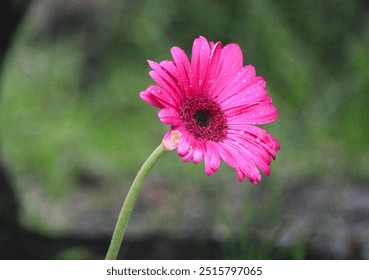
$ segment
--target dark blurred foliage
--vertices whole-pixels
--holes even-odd
[[[0,64],[1,66],[2,61],[8,49],[12,39],[16,32],[17,27],[21,20],[28,7],[29,1],[20,1],[2,0],[0,3]]]
[[[19,214],[17,202],[15,195],[14,187],[10,178],[8,169],[1,157],[0,162],[0,226],[1,230],[0,241],[0,247],[3,251],[8,243],[12,249],[19,238],[21,234],[21,229],[18,220],[18,214]],[[12,40],[16,33],[18,25],[19,25],[28,7],[29,1],[19,1],[16,3],[9,0],[0,1],[0,72],[1,74],[3,60],[7,52],[11,45]],[[8,252],[10,250],[4,250]],[[1,257],[3,260],[4,256]]]

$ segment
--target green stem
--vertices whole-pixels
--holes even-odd
[[[141,188],[146,177],[157,161],[164,152],[162,145],[160,144],[153,152],[145,162],[137,174],[133,182],[125,200],[118,218],[117,222],[111,241],[108,251],[106,255],[106,260],[111,260],[116,259],[121,245],[128,222],[133,208],[139,194]]]

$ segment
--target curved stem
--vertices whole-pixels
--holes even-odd
[[[125,200],[118,218],[117,222],[111,241],[108,251],[106,255],[106,260],[111,260],[116,259],[121,245],[128,222],[133,208],[136,201],[141,188],[146,177],[157,161],[164,152],[162,145],[160,144],[153,152],[145,162],[137,174],[133,182]]]

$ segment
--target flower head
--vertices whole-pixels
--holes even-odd
[[[164,148],[170,150],[177,148],[178,155],[186,162],[191,161],[198,163],[204,159],[205,165],[205,174],[210,175],[219,170],[221,158],[236,171],[240,182],[246,177],[252,182],[256,183],[261,180],[259,168],[268,176],[270,171],[271,158],[275,159],[280,146],[277,140],[257,125],[273,122],[278,116],[277,110],[272,104],[272,100],[265,88],[266,84],[263,77],[256,76],[255,69],[252,65],[243,66],[243,56],[240,47],[236,44],[229,44],[223,47],[220,42],[215,43],[209,42],[203,37],[199,37],[193,42],[191,62],[182,49],[174,46],[171,50],[173,61],[163,61],[159,63],[148,61],[151,68],[150,75],[157,84],[149,86],[147,90],[140,93],[141,99],[161,109],[158,114],[161,121],[171,127],[162,140]]]

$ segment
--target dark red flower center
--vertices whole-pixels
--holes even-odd
[[[227,130],[227,124],[225,116],[219,105],[211,98],[201,95],[194,95],[189,97],[183,101],[179,108],[179,113],[182,119],[182,121],[187,130],[193,134],[195,138],[199,138],[217,142],[221,141],[225,138]]]

